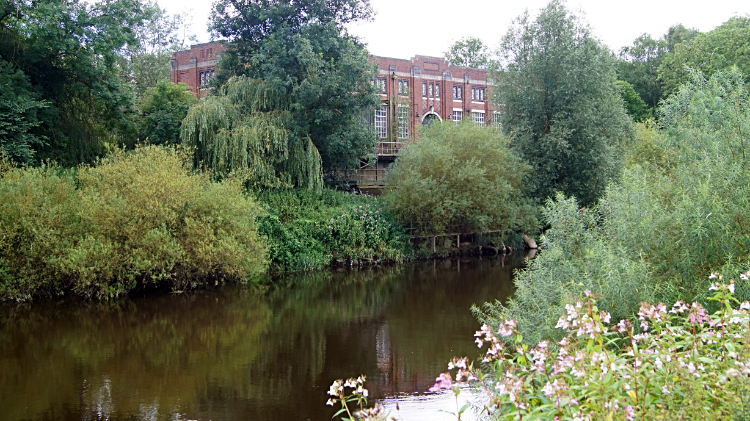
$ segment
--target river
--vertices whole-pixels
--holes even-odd
[[[455,411],[455,401],[450,393],[426,393],[452,356],[480,356],[472,335],[479,325],[469,310],[472,305],[512,296],[512,268],[521,265],[521,256],[490,259],[459,259],[356,270],[332,270],[283,276],[277,288],[263,290],[226,286],[180,294],[150,293],[113,302],[82,301],[65,297],[18,305],[0,304],[0,419],[8,421],[35,420],[64,421],[71,420],[213,420],[331,420],[335,408],[326,405],[328,387],[336,379],[366,375],[371,404],[379,400],[393,411],[398,398],[400,420],[413,421],[452,418],[440,410]]]

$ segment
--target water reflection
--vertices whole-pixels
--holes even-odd
[[[517,261],[469,259],[353,271],[331,271],[283,277],[284,288],[262,292],[228,287],[179,295],[150,296],[113,303],[85,303],[63,300],[0,308],[0,406],[5,420],[330,420],[334,410],[324,405],[328,388],[333,379],[366,374],[372,398],[407,396],[426,391],[453,355],[475,357],[479,354],[471,336],[478,326],[469,310],[471,304],[508,297],[512,293],[511,268]],[[434,402],[446,406],[445,398],[433,396],[410,398],[417,402]],[[431,419],[430,415],[410,415],[408,420]],[[448,398],[447,409],[452,410],[453,400]]]

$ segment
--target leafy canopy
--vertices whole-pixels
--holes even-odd
[[[455,42],[450,46],[449,50],[444,53],[446,61],[455,66],[460,66],[476,68],[487,68],[490,64],[490,57],[488,48],[479,38],[471,37],[466,37]]]
[[[301,135],[294,130],[293,115],[288,96],[281,94],[272,83],[262,79],[252,79],[242,76],[232,78],[214,95],[207,98],[191,108],[183,121],[181,137],[187,147],[195,150],[196,165],[206,165],[221,177],[237,171],[248,172],[250,186],[258,188],[284,188],[297,187],[309,189],[318,189],[323,186],[319,152],[309,137]]]
[[[17,80],[25,79],[15,88],[20,99],[14,115],[6,118],[18,121],[16,143],[20,142],[19,151],[30,150],[22,144],[33,145],[41,158],[50,157],[69,164],[93,160],[104,148],[97,139],[113,132],[126,133],[131,129],[127,118],[133,107],[133,97],[119,76],[117,64],[124,49],[136,46],[139,40],[134,32],[144,24],[144,4],[139,0],[113,0],[94,2],[75,0],[18,0],[11,2],[5,1],[0,4],[0,56],[5,61],[3,83],[7,85],[9,73]],[[29,152],[19,152],[24,160],[30,157]]]
[[[676,46],[674,52],[666,57],[659,67],[658,72],[660,81],[664,84],[665,95],[669,95],[678,91],[681,84],[688,82],[691,77],[685,66],[705,72],[709,76],[718,71],[727,70],[736,65],[745,76],[747,81],[750,74],[750,17],[740,17],[736,16],[709,32],[700,34],[688,42],[684,42]]]
[[[619,151],[623,141],[629,137],[632,129],[615,85],[614,63],[607,49],[591,36],[588,26],[568,10],[562,1],[554,0],[533,21],[527,13],[518,18],[501,43],[500,54],[504,65],[492,101],[497,104],[505,104],[502,126],[511,132],[511,146],[533,167],[528,182],[534,185],[533,195],[541,200],[554,196],[556,190],[576,196],[582,204],[594,203],[604,191],[608,182],[618,176],[620,165]]]
[[[467,121],[458,125],[453,123],[431,124],[420,133],[420,141],[409,145],[401,151],[388,176],[384,200],[390,210],[397,215],[402,222],[417,227],[425,232],[439,233],[454,230],[461,232],[501,230],[507,233],[518,231],[532,233],[536,230],[536,211],[524,194],[523,177],[530,169],[509,147],[507,139],[496,129],[482,126]]]
[[[658,74],[657,70],[667,55],[673,53],[679,44],[689,41],[699,34],[698,30],[687,28],[679,23],[673,26],[659,39],[654,39],[648,34],[643,34],[635,39],[632,46],[623,47],[620,51],[620,57],[617,68],[619,78],[631,84],[636,92],[651,110],[655,110],[664,97],[663,86],[662,82],[658,80]]]
[[[138,105],[139,111],[139,138],[143,141],[153,144],[176,144],[180,142],[181,124],[191,106],[197,102],[196,98],[191,94],[185,84],[175,84],[165,80],[161,80],[153,87],[148,89]]]
[[[621,96],[624,102],[625,108],[628,114],[637,122],[643,122],[653,117],[653,110],[649,108],[634,89],[632,85],[626,81],[621,80],[617,80],[615,84],[619,90]]]
[[[324,170],[331,171],[340,166],[353,166],[374,148],[375,136],[363,121],[364,112],[378,104],[371,81],[374,76],[373,66],[369,63],[367,51],[361,42],[346,32],[344,25],[349,22],[372,17],[372,10],[367,0],[348,0],[334,1],[318,0],[288,1],[266,0],[217,0],[210,23],[212,32],[231,41],[231,47],[222,60],[220,73],[216,79],[219,84],[236,74],[263,81],[275,94],[287,97],[289,116],[287,127],[299,137],[308,137],[321,155]]]

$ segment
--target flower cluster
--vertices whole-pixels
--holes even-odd
[[[560,342],[541,341],[534,348],[524,344],[515,321],[504,321],[496,330],[485,324],[475,335],[478,346],[490,345],[484,356],[485,372],[475,369],[464,359],[454,359],[448,367],[461,369],[453,382],[447,373],[441,374],[436,385],[429,390],[456,389],[459,382],[472,381],[486,393],[485,409],[500,419],[584,419],[599,418],[633,420],[681,410],[681,406],[705,399],[699,406],[715,417],[725,415],[725,404],[733,399],[738,383],[730,379],[750,376],[750,350],[745,344],[750,333],[750,302],[740,303],[734,298],[734,282],[722,283],[720,277],[712,274],[712,279],[720,278],[710,289],[716,293],[708,300],[720,304],[720,309],[712,314],[699,303],[678,302],[670,309],[662,303],[656,304],[642,303],[637,315],[637,326],[625,319],[611,325],[611,314],[598,310],[595,296],[588,290],[582,298],[566,306],[566,312],[559,320],[556,326],[566,334]],[[743,281],[750,276],[750,272],[741,275]]]
[[[329,220],[327,228],[330,234],[333,248],[343,250],[344,254],[353,260],[364,259],[374,259],[378,257],[394,259],[398,258],[396,250],[403,248],[408,237],[403,234],[399,225],[389,220],[383,209],[366,204],[352,207],[338,216]]]

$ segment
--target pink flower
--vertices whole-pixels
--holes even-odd
[[[449,373],[441,373],[436,379],[436,383],[433,387],[429,388],[429,392],[438,392],[442,389],[450,389],[452,385],[452,381],[451,377]]]

